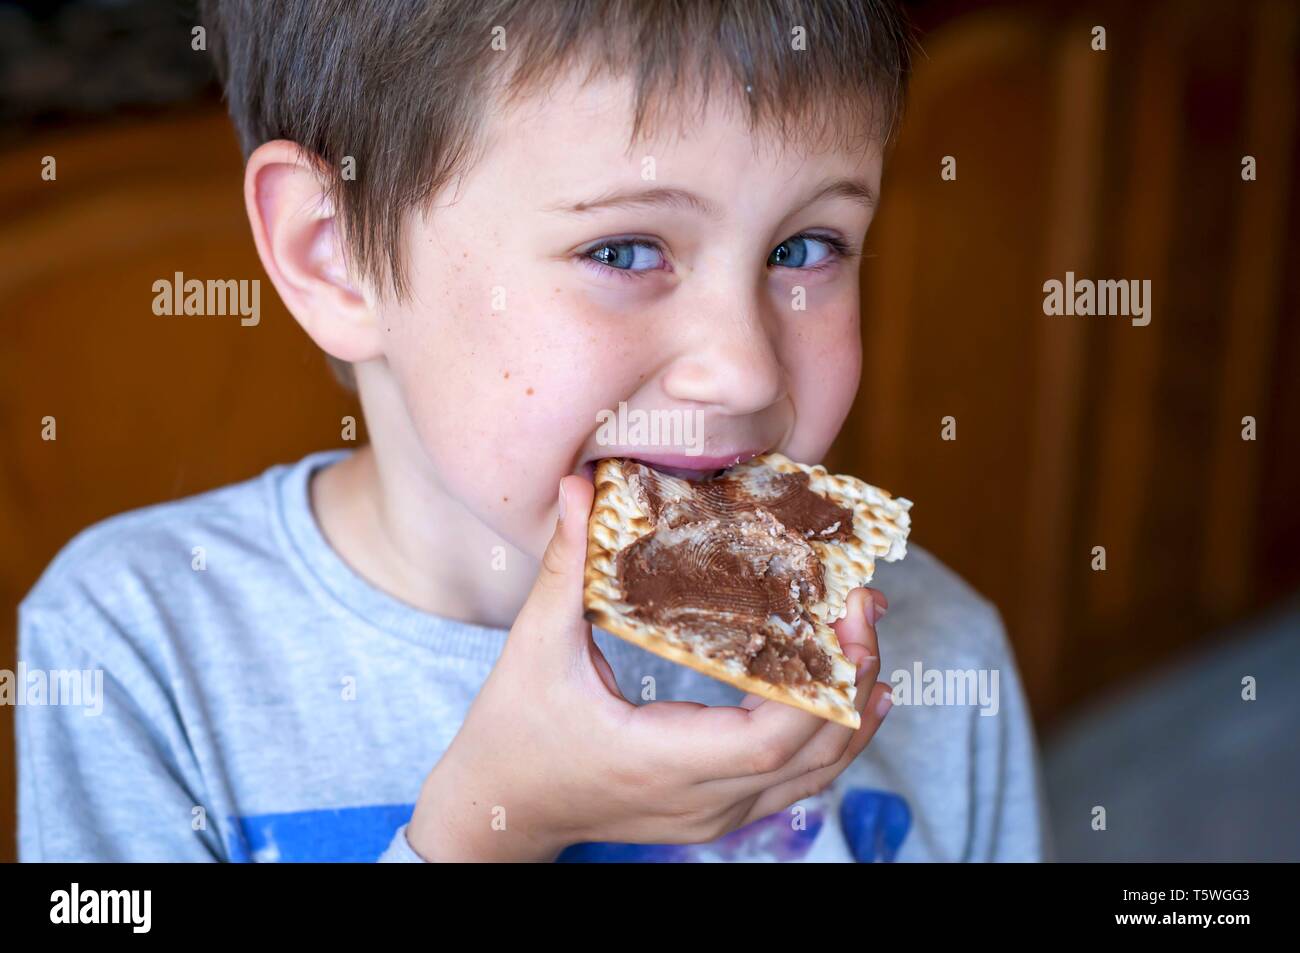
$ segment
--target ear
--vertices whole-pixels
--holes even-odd
[[[250,157],[245,170],[244,193],[246,207],[259,257],[282,300],[305,331],[322,350],[338,359],[355,363],[382,357],[382,337],[374,309],[364,290],[349,279],[335,210],[327,197],[326,180],[318,160],[290,141],[278,140],[261,144]]]

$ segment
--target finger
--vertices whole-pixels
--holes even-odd
[[[697,778],[702,782],[741,780],[756,791],[770,785],[780,771],[792,772],[786,765],[819,733],[823,735],[813,759],[827,759],[837,746],[841,751],[851,742],[853,731],[787,705],[749,692],[735,707],[696,706],[669,710],[652,710],[656,706],[640,706],[638,717],[643,721],[662,719],[666,722],[653,728],[658,737],[665,740],[679,731],[693,733],[688,749],[702,757]],[[847,657],[857,666],[859,682],[865,670],[871,670],[867,684],[871,684],[879,669],[879,653],[874,626],[868,620],[876,590],[857,588],[848,593],[846,617],[833,624]],[[748,720],[735,717],[748,711]],[[767,785],[752,779],[766,777]],[[805,773],[806,768],[799,768],[795,773]]]
[[[648,757],[673,766],[693,781],[701,783],[716,779],[722,771],[721,764],[730,765],[746,726],[748,711],[732,706],[710,706],[699,702],[657,700],[649,703],[635,706],[627,719],[628,745],[646,752]]]
[[[864,657],[879,657],[877,634],[873,625],[886,614],[888,603],[883,593],[871,586],[852,589],[846,599],[846,616],[831,625],[847,658],[857,666],[860,676],[862,669],[860,663]],[[741,708],[751,711],[765,700],[762,696],[750,692],[738,703]],[[854,646],[853,650],[847,649],[850,645]]]
[[[862,660],[857,673],[854,705],[859,714],[860,722],[858,729],[852,729],[836,723],[827,722],[807,745],[778,772],[765,787],[772,786],[839,762],[863,734],[863,726],[868,718],[868,708],[881,665],[879,657],[865,656]]]
[[[861,587],[851,590],[846,600],[846,616],[833,625],[842,650],[857,669],[856,683],[865,680],[868,686],[874,682],[880,668],[878,643],[874,623],[879,611],[874,599],[882,596],[877,590]],[[847,747],[853,738],[853,730],[834,723],[823,722],[809,741],[780,769],[765,776],[751,776],[749,780],[766,778],[765,787],[791,776],[805,773],[813,767],[835,761]],[[764,699],[750,694],[741,703],[741,707],[754,710]],[[860,713],[868,692],[857,692],[855,698]]]
[[[866,656],[878,656],[877,637],[874,623],[879,617],[879,607],[875,600],[876,590],[865,588],[852,589],[846,599],[846,615],[832,625],[841,648],[847,658],[856,665]]]
[[[745,794],[754,795],[777,785],[840,761],[862,733],[862,728],[868,720],[867,709],[880,668],[880,659],[868,657],[864,659],[857,676],[858,689],[855,693],[854,704],[860,718],[859,729],[853,729],[831,722],[825,722],[808,744],[778,770],[764,774],[722,782],[729,786],[729,794],[738,799]]]
[[[588,647],[591,660],[602,681],[612,694],[619,699],[624,699],[618,685],[616,677],[609,662],[591,635],[589,633],[589,643]]]
[[[749,712],[743,756],[737,762],[744,774],[764,773],[781,769],[805,747],[827,723],[825,719],[776,700],[766,699]],[[767,771],[754,771],[754,765]]]
[[[834,764],[778,783],[758,796],[740,826],[785,810],[797,802],[820,792],[830,785],[869,744],[890,709],[891,685],[877,681],[869,692],[862,723],[842,757]]]
[[[752,790],[763,787],[751,780],[757,776],[770,775],[783,769],[828,723],[825,719],[776,700],[759,698],[755,707],[705,708],[692,713],[693,731],[706,742],[709,755],[699,780],[705,782],[740,781]]]
[[[751,693],[740,702],[739,710],[750,712],[738,735],[734,718],[713,714],[724,709],[706,709],[692,714],[700,722],[696,730],[710,739],[712,770],[701,778],[708,781],[747,780],[753,785],[755,776],[771,775],[784,769],[819,732],[825,732],[821,745],[845,747],[850,742],[852,729],[827,724],[825,720],[783,703],[762,698]],[[858,667],[859,681],[864,670],[874,665],[870,675],[873,682],[879,667],[879,654],[874,626],[867,621],[867,604],[871,602],[868,590],[859,588],[849,592],[847,616],[838,623],[849,642],[850,659]],[[815,757],[828,758],[827,749],[820,748]],[[727,718],[726,724],[713,724],[720,718]],[[733,714],[739,709],[728,708]]]
[[[873,599],[876,604],[878,611],[877,617],[874,621],[878,623],[888,610],[889,605],[888,601],[883,592],[873,587],[866,587],[868,592],[872,594]]]
[[[569,475],[560,480],[558,502],[560,513],[555,530],[544,553],[535,583],[511,630],[508,646],[516,650],[522,647],[562,646],[571,650],[567,657],[571,659],[590,650],[590,626],[583,616],[583,588],[587,538],[587,523],[594,496],[593,485],[581,476]]]
[[[753,711],[737,706],[709,706],[693,703],[659,701],[637,707],[629,720],[638,730],[641,744],[667,758],[699,783],[746,778],[779,770],[824,723],[823,719],[779,702],[762,699]]]
[[[668,759],[699,784],[730,783],[729,791],[737,796],[766,789],[795,754],[828,723],[823,719],[780,702],[749,695],[742,702],[758,702],[753,709],[736,706],[710,706],[697,703],[659,701],[636,707],[629,720],[646,749]],[[852,730],[831,724],[850,736]],[[766,777],[767,783],[752,780]]]

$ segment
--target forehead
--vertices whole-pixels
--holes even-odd
[[[498,99],[486,122],[484,160],[495,172],[514,177],[532,195],[552,200],[556,193],[587,192],[599,182],[636,180],[677,184],[691,182],[720,196],[760,186],[770,191],[775,183],[827,178],[830,174],[858,177],[878,189],[882,151],[872,133],[872,116],[864,109],[857,129],[826,127],[812,110],[789,121],[754,119],[740,90],[721,83],[695,91],[652,99],[638,128],[635,82],[626,77],[571,75],[509,101]]]

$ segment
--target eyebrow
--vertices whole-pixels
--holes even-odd
[[[586,214],[603,209],[650,207],[689,208],[709,217],[717,218],[722,215],[717,206],[693,192],[681,188],[653,187],[644,189],[619,190],[593,199],[545,206],[546,211],[568,214]],[[811,205],[825,198],[846,198],[873,210],[876,202],[876,194],[867,183],[857,179],[842,178],[830,181],[816,189],[801,205]]]

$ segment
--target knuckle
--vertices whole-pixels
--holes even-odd
[[[785,764],[788,759],[784,751],[775,745],[765,745],[757,748],[750,754],[750,769],[752,774],[762,775],[777,771]]]
[[[824,778],[818,775],[812,775],[807,781],[800,785],[800,792],[798,800],[809,798],[821,793],[828,786],[829,778]]]
[[[830,780],[828,773],[819,771],[807,774],[793,783],[788,793],[788,800],[787,809],[800,801],[816,796],[826,789]]]
[[[611,773],[616,784],[625,789],[647,792],[652,791],[657,787],[657,774],[650,765],[643,761],[620,761],[610,766]]]
[[[729,817],[724,816],[713,821],[710,827],[708,840],[713,841],[725,836],[737,828],[735,824]]]
[[[542,570],[541,577],[544,584],[550,584],[555,580],[563,577],[566,569],[566,554],[563,545],[558,538],[553,538],[544,552],[541,564]]]
[[[686,843],[702,843],[714,839],[716,835],[712,834],[713,820],[711,813],[697,808],[692,808],[674,812],[672,819],[675,831],[674,840],[679,838]]]
[[[699,839],[696,843],[707,843],[724,836],[734,828],[726,814],[711,814],[701,819],[695,826],[695,834]]]
[[[842,756],[846,746],[840,746],[834,747],[826,746],[819,750],[815,755],[813,761],[816,770],[819,771],[830,769],[836,766]]]
[[[700,844],[707,843],[717,838],[708,830],[702,826],[691,826],[684,829],[682,834],[679,835],[680,842],[686,844]]]
[[[796,785],[784,790],[776,799],[776,803],[772,805],[771,814],[784,814],[790,812],[793,807],[805,798],[811,796],[803,791]]]

